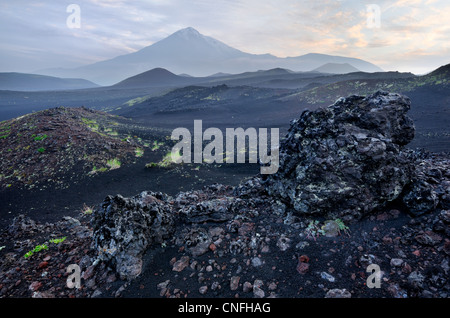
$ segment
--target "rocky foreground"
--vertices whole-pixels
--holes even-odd
[[[421,297],[445,298],[450,296],[449,271],[450,241],[450,160],[447,156],[418,152],[404,148],[414,137],[414,125],[406,115],[411,103],[405,96],[380,92],[368,97],[352,96],[338,101],[332,106],[312,112],[307,111],[291,124],[291,128],[280,149],[280,170],[276,175],[245,180],[237,187],[216,184],[197,191],[182,192],[173,197],[153,191],[145,191],[133,197],[108,196],[91,215],[84,214],[77,218],[68,217],[54,224],[40,224],[24,216],[18,216],[0,236],[0,297],[256,297],[316,297],[385,297],[398,298]],[[74,264],[80,267],[80,288],[69,288],[66,281],[74,276],[67,268]]]

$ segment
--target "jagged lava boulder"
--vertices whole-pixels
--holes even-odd
[[[412,178],[412,182],[406,186],[401,198],[403,203],[407,208],[409,213],[413,216],[419,216],[433,211],[437,209],[450,210],[450,160],[448,154],[425,153],[418,151],[416,155],[417,159],[415,163],[415,169]]]
[[[406,96],[384,92],[378,92],[370,96],[352,96],[340,99],[333,105],[313,111],[304,111],[298,120],[292,121],[286,138],[280,145],[280,167],[278,173],[263,177],[266,190],[292,208],[299,214],[332,217],[340,217],[347,220],[357,219],[398,198],[406,184],[410,182],[414,166],[408,152],[401,149],[414,138],[415,129],[413,122],[407,115],[411,102]]]
[[[93,234],[93,239],[92,248],[96,250],[98,255],[99,260],[104,261],[113,267],[122,279],[132,279],[138,276],[142,270],[142,254],[153,244],[160,244],[170,237],[175,230],[174,219],[172,211],[167,202],[167,196],[161,193],[147,192],[144,192],[132,198],[125,198],[120,195],[114,196],[108,196],[101,205],[94,213],[92,218]]]

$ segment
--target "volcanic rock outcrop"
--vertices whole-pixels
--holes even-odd
[[[167,198],[164,194],[151,192],[144,192],[132,198],[125,198],[119,195],[115,196],[108,196],[94,214],[92,219],[93,233],[93,248],[97,251],[100,260],[110,263],[115,269],[122,279],[130,279],[134,278],[140,274],[142,270],[142,255],[149,246],[159,243],[160,244],[175,231],[173,215],[166,202]]]
[[[304,111],[299,119],[292,122],[288,133],[280,148],[280,168],[277,174],[267,176],[264,181],[267,191],[295,210],[298,214],[357,219],[398,198],[406,185],[410,183],[414,167],[410,152],[403,150],[403,146],[407,145],[414,137],[415,128],[412,120],[406,115],[410,107],[410,100],[406,96],[384,92],[378,92],[370,96],[352,96],[340,99],[333,105],[313,111]]]
[[[217,249],[223,242],[217,238],[217,226],[222,223],[232,233],[244,237],[256,228],[252,219],[260,215],[261,222],[269,224],[295,224],[296,229],[305,228],[305,220],[321,217],[331,220],[338,218],[344,221],[357,220],[388,205],[394,201],[405,206],[414,217],[450,207],[450,161],[446,156],[428,155],[404,148],[414,137],[414,124],[406,114],[410,107],[410,100],[405,96],[383,92],[378,92],[368,97],[352,96],[338,100],[334,105],[314,111],[305,111],[298,120],[294,120],[280,150],[280,167],[277,174],[255,176],[235,187],[215,184],[196,191],[181,192],[173,198],[162,193],[144,192],[132,198],[108,196],[92,217],[93,235],[92,246],[99,260],[114,268],[122,279],[134,279],[141,273],[143,264],[142,256],[149,247],[164,246],[170,240],[174,241],[195,258]],[[229,243],[228,250],[232,253],[243,250],[242,242],[239,238]],[[282,235],[277,240],[277,249],[286,250],[290,241]],[[189,262],[186,256],[174,265],[174,271],[182,271]],[[333,236],[338,236],[340,231],[335,220],[330,223],[334,228],[321,228],[326,232],[334,232]],[[445,230],[448,212],[444,211],[438,229]],[[249,239],[249,244],[257,246],[258,236]],[[277,229],[274,235],[280,236]],[[424,236],[424,241],[430,240]]]

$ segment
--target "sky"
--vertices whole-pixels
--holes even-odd
[[[423,74],[450,62],[450,1],[446,0],[223,0],[49,0],[0,0],[0,72],[34,72],[41,69],[59,67],[70,68],[93,63],[136,51],[154,43],[183,28],[193,27],[203,34],[210,36],[244,52],[258,54],[269,53],[280,57],[297,56],[309,53],[319,53],[360,58],[373,63],[387,71],[402,71]],[[80,11],[68,10],[74,3]]]

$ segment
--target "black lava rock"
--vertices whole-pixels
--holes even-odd
[[[97,251],[99,259],[112,265],[116,270],[122,279],[132,279],[136,277],[141,273],[142,267],[142,255],[152,244],[163,243],[166,239],[170,238],[175,229],[173,213],[166,202],[166,195],[159,193],[147,192],[144,192],[132,198],[125,198],[119,195],[115,196],[108,196],[101,205],[100,209],[95,211],[92,219],[93,233],[93,240],[92,247]]]
[[[278,198],[292,208],[299,214],[338,217],[345,219],[358,219],[400,196],[405,186],[410,182],[414,168],[413,161],[407,151],[403,151],[403,146],[407,145],[414,137],[415,128],[413,121],[406,115],[411,106],[409,98],[402,95],[384,92],[378,92],[368,97],[354,96],[339,99],[334,105],[316,110],[303,112],[299,119],[292,122],[286,138],[280,146],[280,167],[277,174],[264,176],[264,183],[269,194]]]

